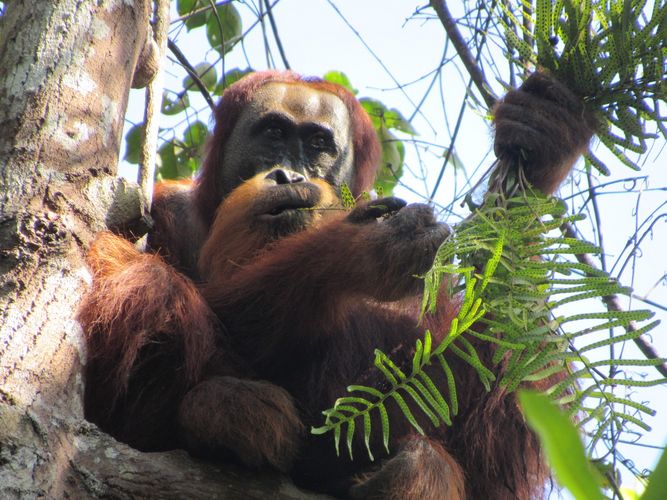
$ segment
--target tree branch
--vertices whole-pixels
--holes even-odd
[[[210,94],[201,80],[194,67],[189,62],[185,56],[174,42],[169,38],[167,44],[169,49],[183,66],[198,88],[208,104],[211,110],[215,111],[215,104]]]
[[[484,75],[468,47],[466,42],[460,32],[448,8],[445,0],[431,0],[430,4],[436,12],[449,38],[453,44],[460,58],[489,109],[492,109],[497,99],[489,89]]]
[[[164,61],[165,57],[169,24],[169,12],[170,4],[169,0],[154,0],[154,20],[152,24],[153,38],[158,51],[157,55],[158,63],[155,76],[147,87],[145,92],[146,100],[144,115],[144,140],[141,150],[141,158],[139,168],[139,183],[146,200],[147,208],[150,213],[156,164],[157,146],[164,80]]]
[[[281,40],[279,36],[277,27],[272,11],[272,7],[269,2],[269,0],[264,0],[266,10],[274,36],[276,43],[278,49],[285,68],[289,70],[291,68],[287,60],[286,56]]]

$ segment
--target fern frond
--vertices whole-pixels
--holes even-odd
[[[417,417],[423,417],[434,426],[452,424],[459,408],[456,374],[449,364],[454,356],[469,365],[488,392],[495,382],[510,392],[529,382],[552,383],[545,393],[568,409],[571,415],[580,414],[580,425],[596,422],[592,435],[594,440],[604,435],[610,425],[644,425],[639,417],[628,415],[627,407],[641,414],[651,414],[652,410],[645,405],[614,393],[615,389],[646,387],[666,382],[662,379],[646,380],[625,376],[623,371],[660,364],[661,360],[599,359],[591,362],[583,353],[599,352],[642,335],[656,326],[656,321],[636,327],[633,322],[646,322],[653,315],[648,311],[606,311],[556,315],[553,308],[631,291],[601,271],[568,259],[573,253],[598,251],[596,247],[572,238],[552,236],[547,233],[572,217],[563,217],[563,204],[535,193],[507,200],[500,207],[494,199],[483,206],[451,234],[438,251],[432,267],[425,275],[422,315],[434,310],[441,285],[458,291],[460,307],[442,341],[435,345],[430,331],[415,341],[412,358],[405,366],[398,364],[382,351],[376,349],[374,364],[390,388],[385,390],[357,385],[348,386],[349,396],[338,399],[333,408],[324,411],[325,423],[312,431],[319,434],[333,431],[337,451],[340,439],[345,439],[350,453],[354,431],[363,432],[363,441],[371,458],[370,441],[373,412],[379,413],[385,450],[389,450],[390,421],[385,402],[392,400],[412,427],[420,433],[424,432]],[[494,346],[491,362],[484,362],[476,350],[480,343]],[[600,338],[599,331],[624,327],[627,333]],[[441,370],[446,387],[439,387],[431,376],[433,370]],[[586,387],[579,388],[578,381],[585,381]],[[352,423],[361,418],[364,426]],[[537,261],[535,255],[548,255]],[[609,367],[604,375],[599,369]]]

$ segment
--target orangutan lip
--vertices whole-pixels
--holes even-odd
[[[295,210],[311,208],[313,204],[306,203],[298,205],[296,204],[288,205],[281,205],[276,207],[265,215],[273,216],[277,216],[282,214],[288,211],[295,211]]]
[[[284,214],[292,214],[301,209],[308,209],[316,206],[320,196],[319,191],[315,185],[303,183],[298,186],[279,186],[275,188],[264,204],[264,209],[260,211],[260,216],[273,217],[278,217]]]

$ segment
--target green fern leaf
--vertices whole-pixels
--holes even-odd
[[[431,398],[431,404],[438,413],[440,419],[448,425],[452,425],[452,423],[449,406],[436,386],[426,372],[422,371],[417,374],[419,375],[425,386]]]
[[[458,396],[456,390],[456,381],[452,372],[452,370],[442,354],[438,355],[438,359],[447,379],[447,389],[449,393],[449,401],[452,406],[452,415],[457,415],[459,412],[459,401]]]
[[[369,458],[372,461],[374,461],[374,457],[371,450],[370,445],[371,423],[371,418],[369,412],[363,414],[364,434],[364,441]]]
[[[374,396],[378,398],[378,399],[382,399],[384,396],[381,391],[371,387],[356,385],[351,385],[347,387],[348,392],[365,392]]]
[[[414,388],[407,384],[402,387],[405,391],[419,407],[426,416],[430,419],[432,424],[436,427],[439,426],[439,422],[438,418],[421,396],[417,392]]]
[[[378,406],[378,410],[379,410],[382,429],[383,443],[385,449],[388,455],[390,453],[389,446],[389,431],[390,431],[388,414],[386,408],[381,402]]]
[[[413,415],[402,396],[397,392],[392,392],[390,396],[394,399],[408,421],[419,434],[423,435],[425,434],[423,430],[419,425]]]
[[[352,209],[356,206],[356,202],[354,197],[349,187],[346,183],[342,183],[340,188],[341,194],[341,201],[344,208],[348,209]]]
[[[349,454],[350,460],[353,460],[353,449],[352,447],[355,428],[355,419],[351,419],[347,422],[346,435],[346,442]]]
[[[341,427],[339,426],[335,426],[334,429],[334,439],[336,455],[338,458],[340,455],[340,445],[341,431]]]
[[[638,329],[619,336],[599,341],[585,346],[579,349],[580,354],[586,352],[599,348],[639,337],[648,331],[656,327],[659,323],[659,321],[655,321]]]

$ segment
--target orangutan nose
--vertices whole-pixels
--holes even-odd
[[[273,180],[277,184],[288,184],[304,182],[306,181],[306,177],[299,173],[289,170],[279,168],[272,171],[266,175],[265,179],[269,180]]]

